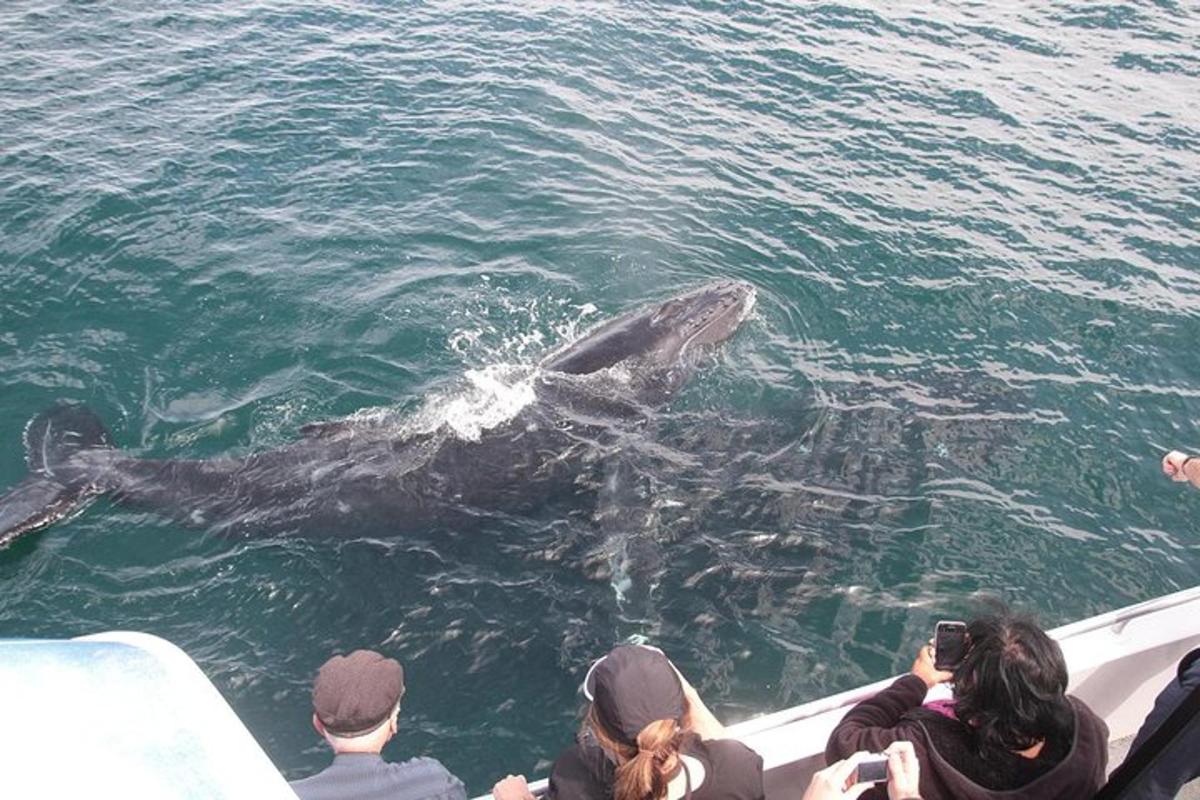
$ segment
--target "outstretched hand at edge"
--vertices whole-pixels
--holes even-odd
[[[1191,475],[1195,473],[1197,467],[1191,466],[1189,462],[1197,459],[1180,451],[1171,451],[1166,454],[1162,461],[1162,471],[1175,482],[1193,481]]]

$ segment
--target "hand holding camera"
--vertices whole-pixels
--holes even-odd
[[[912,742],[896,741],[882,753],[868,754],[858,764],[855,780],[857,784],[871,784],[887,782],[888,787],[889,800],[919,800],[919,768]]]
[[[888,800],[919,800],[919,769],[912,743],[898,740],[888,747],[884,753],[859,752],[814,774],[802,800],[848,800],[858,797],[878,783],[887,782]]]
[[[888,783],[887,787],[889,800],[919,800],[919,767],[915,751],[911,741],[897,741],[886,749],[888,764]]]

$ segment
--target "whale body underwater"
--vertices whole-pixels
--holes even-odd
[[[98,417],[83,405],[63,403],[33,417],[24,432],[30,474],[0,498],[0,547],[76,513],[101,494],[195,526],[226,532],[356,536],[365,528],[404,531],[436,524],[456,524],[482,515],[529,513],[555,497],[582,490],[581,472],[612,450],[621,433],[644,422],[653,408],[669,401],[707,353],[733,335],[755,305],[755,288],[741,281],[720,281],[604,323],[543,359],[532,372],[533,399],[508,419],[467,439],[444,427],[418,432],[385,416],[358,416],[301,427],[302,438],[287,446],[246,456],[195,460],[149,459],[118,449]]]

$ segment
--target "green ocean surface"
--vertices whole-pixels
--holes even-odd
[[[1158,472],[1165,450],[1200,448],[1200,14],[1184,3],[524,3],[103,3],[15,1],[0,10],[0,490],[26,476],[22,437],[27,420],[60,399],[89,404],[123,448],[166,459],[243,454],[294,442],[302,425],[366,410],[441,415],[466,436],[504,416],[508,375],[602,320],[715,278],[741,278],[759,289],[755,315],[642,434],[663,458],[637,502],[663,555],[651,600],[632,608],[616,593],[593,503],[416,536],[343,529],[320,536],[222,536],[103,498],[79,516],[0,551],[0,636],[66,637],[112,629],[144,630],[175,642],[197,661],[289,779],[316,772],[330,757],[309,726],[311,677],[330,653],[371,646],[404,661],[410,686],[391,758],[433,754],[481,794],[506,773],[542,774],[577,726],[578,685],[590,661],[616,642],[643,637],[664,647],[723,719],[733,722],[904,671],[938,618],[966,617],[994,597],[1059,624],[1195,584],[1200,497]]]

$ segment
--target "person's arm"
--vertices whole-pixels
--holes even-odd
[[[695,689],[672,662],[672,667],[679,679],[684,694],[685,708],[682,723],[684,728],[694,732],[705,740],[727,738],[724,726],[707,707]]]
[[[726,738],[726,732],[723,725],[708,708],[690,683],[680,673],[680,678],[684,692],[686,707],[683,720],[685,728],[690,729],[704,740]]]
[[[927,692],[927,686],[918,678],[911,674],[899,678],[888,688],[854,706],[841,720],[831,734],[826,746],[825,757],[827,764],[837,761],[858,751],[881,752],[902,736],[895,728],[905,711],[920,706]]]
[[[952,678],[952,673],[938,670],[933,665],[933,648],[927,645],[921,648],[910,673],[896,680],[891,686],[852,708],[835,728],[826,746],[826,761],[831,762],[847,757],[857,751],[881,752],[893,743],[906,737],[905,732],[896,728],[904,712],[921,705],[929,689]]]
[[[1191,661],[1156,697],[1153,708],[1143,722],[1127,753],[1133,755],[1177,708],[1200,683],[1200,658],[1190,655]],[[1185,784],[1200,776],[1200,762],[1196,758],[1196,751],[1200,749],[1177,746],[1173,743],[1172,747],[1157,757],[1149,770],[1155,787],[1161,790],[1164,797],[1169,792],[1176,792]],[[1194,722],[1188,725],[1188,729],[1198,729]],[[1176,742],[1184,741],[1186,736],[1177,738]]]
[[[1200,457],[1188,455],[1179,451],[1171,451],[1164,456],[1162,463],[1162,471],[1175,482],[1188,482],[1196,488],[1200,488]]]

